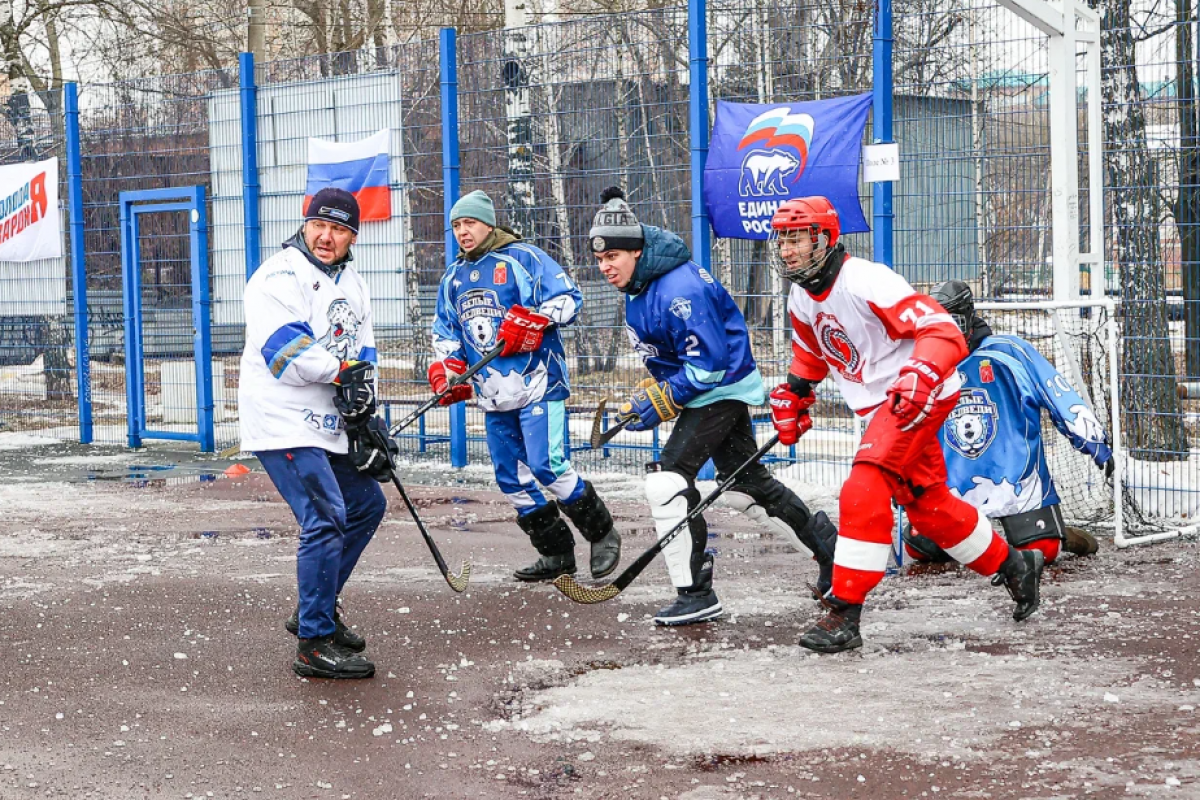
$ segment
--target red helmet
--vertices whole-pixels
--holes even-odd
[[[808,228],[825,232],[828,237],[827,247],[831,248],[835,246],[840,236],[840,221],[836,210],[828,199],[822,196],[812,196],[791,199],[781,204],[771,220],[771,227],[776,230],[790,230]]]
[[[827,272],[828,255],[840,237],[840,223],[837,212],[827,198],[820,196],[791,199],[781,204],[771,220],[772,268],[783,278],[810,288],[820,283]],[[807,238],[796,233],[807,232]]]

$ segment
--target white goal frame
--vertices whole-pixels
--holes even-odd
[[[1111,420],[1110,437],[1115,469],[1113,477],[1114,503],[1114,544],[1121,549],[1134,545],[1152,543],[1192,535],[1200,534],[1200,524],[1163,531],[1133,535],[1126,529],[1123,504],[1125,488],[1124,472],[1125,452],[1121,428],[1119,355],[1116,313],[1117,303],[1111,299],[1091,300],[998,302],[979,302],[974,305],[978,311],[1009,311],[1038,310],[1050,312],[1067,309],[1098,308],[1106,313],[1106,344],[1111,362],[1106,387]],[[1066,371],[1072,385],[1090,404],[1095,405],[1089,386],[1083,382],[1081,372],[1057,314],[1053,314],[1055,333],[1066,356]]]

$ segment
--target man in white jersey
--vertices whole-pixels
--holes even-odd
[[[361,276],[349,265],[359,223],[359,206],[354,196],[343,190],[325,187],[311,199],[302,228],[254,273],[244,291],[246,339],[240,367],[239,404],[242,450],[254,452],[301,525],[297,559],[298,607],[284,627],[299,638],[293,670],[303,676],[330,678],[370,678],[375,666],[362,654],[366,641],[342,622],[336,599],[387,510],[379,482],[390,480],[390,469],[378,450],[391,445],[381,420],[375,417],[374,364],[376,357],[369,292]]]
[[[826,197],[805,197],[784,202],[772,219],[775,269],[791,283],[788,306],[793,333],[793,359],[787,380],[770,394],[773,419],[783,444],[793,444],[810,426],[802,420],[815,401],[813,387],[831,373],[850,409],[870,419],[840,497],[839,537],[835,548],[832,587],[823,600],[829,613],[799,639],[800,646],[827,654],[861,646],[859,622],[865,596],[882,580],[890,552],[893,523],[892,498],[905,507],[914,524],[957,560],[1008,589],[1017,604],[1012,616],[1020,622],[1038,607],[1043,553],[1013,550],[975,508],[948,492],[945,463],[936,432],[957,401],[960,386],[955,367],[967,353],[963,336],[948,313],[928,295],[920,294],[887,266],[850,256],[838,241],[841,229],[837,213]]]

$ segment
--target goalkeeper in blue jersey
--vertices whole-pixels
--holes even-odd
[[[1108,480],[1115,468],[1108,436],[1089,404],[1033,345],[1018,336],[996,334],[975,311],[971,290],[965,282],[954,280],[941,283],[931,294],[954,318],[967,340],[970,354],[957,368],[964,382],[957,405],[939,431],[951,490],[1001,525],[1010,544],[1019,549],[1041,549],[1048,564],[1064,549],[1078,555],[1091,555],[1099,549],[1094,536],[1080,529],[1066,526],[1060,508],[1060,496],[1046,461],[1041,422],[1043,409],[1074,448],[1090,457]],[[933,541],[916,531],[905,532],[906,551],[915,559],[934,562],[951,560]]]

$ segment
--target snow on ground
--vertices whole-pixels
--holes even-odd
[[[48,435],[17,432],[0,432],[0,450],[15,450],[59,444],[61,440]]]

